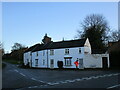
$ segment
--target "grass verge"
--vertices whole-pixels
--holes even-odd
[[[8,59],[4,59],[3,61],[13,64],[22,64],[24,62],[22,60],[18,60],[10,59],[6,60]]]

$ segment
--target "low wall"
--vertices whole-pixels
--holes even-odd
[[[84,63],[83,61],[84,65],[84,68],[102,68],[103,67],[102,62],[102,57],[107,57],[108,59],[108,68],[109,66],[109,55],[107,54],[85,54],[84,59]]]

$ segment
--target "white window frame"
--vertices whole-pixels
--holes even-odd
[[[81,48],[79,48],[79,54],[81,54]]]
[[[72,63],[71,59],[64,59],[65,63],[64,65],[67,66],[71,66],[72,64]]]
[[[69,49],[65,49],[65,55],[68,55],[69,53]]]
[[[54,49],[50,49],[50,55],[54,55]]]

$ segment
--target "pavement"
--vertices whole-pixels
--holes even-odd
[[[19,90],[33,89],[38,88],[100,88],[111,89],[115,89],[120,90],[120,71],[118,70],[58,70],[40,69],[35,69],[21,68],[16,65],[4,62],[6,65],[6,66],[2,71],[2,87],[3,89],[10,88],[8,89],[13,88]]]

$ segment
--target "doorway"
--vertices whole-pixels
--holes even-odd
[[[54,59],[50,59],[50,68],[53,69],[54,67]]]
[[[83,64],[83,58],[79,58],[78,61],[79,59],[79,69],[84,69]]]
[[[108,68],[108,66],[107,57],[102,57],[102,64],[103,68]]]

